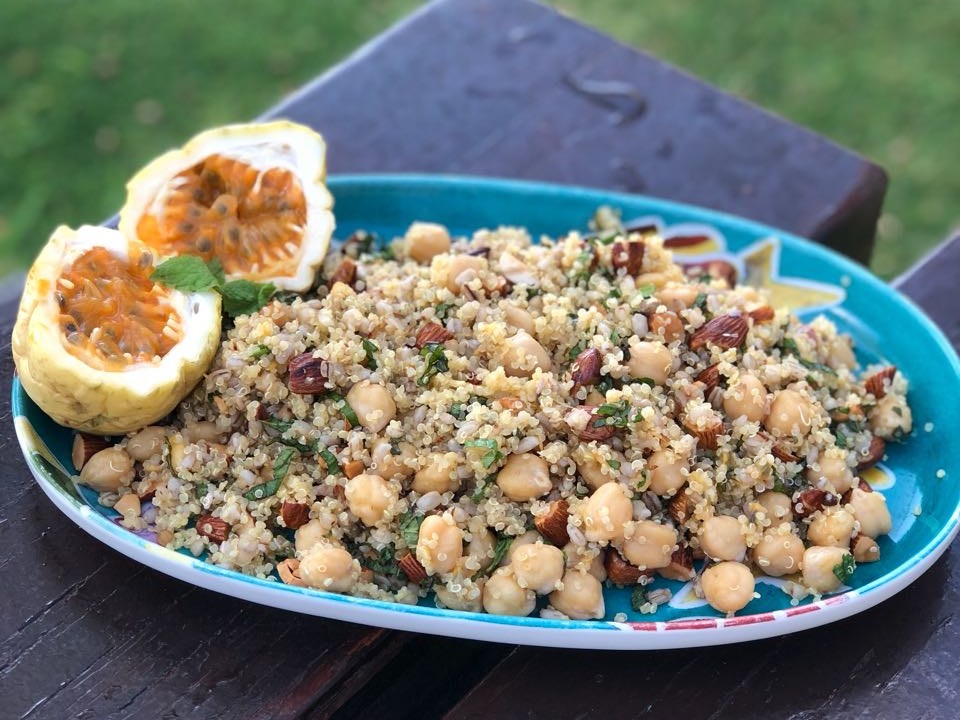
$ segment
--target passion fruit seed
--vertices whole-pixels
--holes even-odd
[[[219,259],[228,274],[241,273],[250,280],[265,279],[288,272],[291,261],[299,256],[307,217],[306,200],[299,180],[290,170],[276,167],[262,171],[236,158],[212,154],[167,182],[137,224],[137,235],[144,242],[164,255],[198,254],[206,260]],[[158,209],[158,198],[162,198],[162,206]]]
[[[170,305],[167,291],[149,279],[150,265],[144,266],[140,258],[129,260],[117,257],[104,247],[95,247],[81,254],[58,278],[56,298],[60,309],[59,323],[68,351],[92,367],[102,370],[120,370],[132,364],[160,361],[183,337],[180,316]]]

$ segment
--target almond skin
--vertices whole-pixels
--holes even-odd
[[[748,312],[748,314],[755,323],[763,323],[771,321],[775,318],[775,312],[774,308],[768,305],[763,305]]]
[[[693,564],[694,560],[692,550],[687,547],[681,547],[673,552],[669,565],[658,570],[659,574],[668,579],[683,581],[688,581],[694,578],[695,572]]]
[[[348,479],[351,479],[362,473],[364,469],[363,461],[355,460],[344,464],[343,468],[344,474]]]
[[[709,344],[714,345],[722,349],[736,348],[743,342],[748,331],[748,324],[744,317],[737,313],[729,313],[715,317],[696,330],[690,338],[689,347],[693,350],[701,349]]]
[[[868,450],[867,456],[862,456],[857,465],[857,470],[862,471],[876,465],[884,456],[886,447],[886,443],[884,439],[878,436],[872,436]]]
[[[421,349],[429,344],[441,344],[453,338],[454,334],[435,322],[428,322],[421,327],[417,334],[415,342],[416,346]]]
[[[196,526],[197,533],[217,543],[221,543],[225,541],[229,534],[229,527],[228,523],[221,519],[208,515],[202,515],[197,519]]]
[[[351,287],[356,280],[357,265],[351,258],[345,257],[340,263],[332,274],[329,279],[329,283],[331,287],[339,281]]]
[[[628,274],[635,277],[641,274],[644,255],[645,253],[645,244],[639,240],[630,240],[626,241],[616,240],[612,247],[612,264],[615,269],[624,268]]]
[[[312,352],[306,352],[293,357],[288,364],[288,387],[291,392],[298,394],[320,394],[326,391],[326,384],[328,380],[329,364],[325,359],[314,357]]]
[[[793,506],[796,515],[801,518],[806,517],[828,506],[836,505],[839,501],[836,495],[819,489],[809,489],[800,492],[794,499]]]
[[[579,353],[573,363],[571,368],[572,378],[575,384],[580,386],[591,385],[600,379],[601,356],[599,351],[594,348],[587,348]]]
[[[297,503],[289,501],[284,501],[281,507],[281,517],[285,526],[290,529],[297,529],[309,521],[310,506],[305,503]]]
[[[687,277],[695,280],[704,275],[709,275],[711,278],[723,280],[728,287],[732,288],[736,285],[737,277],[737,269],[730,263],[723,260],[711,260],[704,263],[682,263],[683,270]]]
[[[78,473],[90,458],[99,451],[105,449],[112,444],[104,437],[81,432],[77,432],[74,437],[71,456],[72,461]]]
[[[569,542],[569,535],[567,529],[567,525],[569,510],[569,505],[566,500],[561,499],[551,503],[547,512],[535,519],[535,525],[539,533],[556,546],[563,547]]]
[[[411,582],[419,583],[426,579],[427,574],[422,564],[417,559],[413,553],[408,553],[401,558],[398,562],[400,568]]]
[[[867,392],[873,394],[877,401],[886,395],[885,382],[892,380],[898,369],[894,366],[888,366],[868,377],[865,382],[865,388]]]
[[[723,425],[722,420],[717,419],[714,423],[705,428],[698,427],[688,420],[684,420],[684,429],[691,435],[697,438],[700,447],[709,449],[716,450],[718,445],[718,438],[723,430]]]
[[[277,566],[277,571],[282,581],[286,584],[302,587],[306,587],[299,574],[299,559],[291,558],[282,561]]]
[[[598,414],[596,406],[586,405],[582,405],[569,411],[566,418],[570,418],[575,413],[585,412],[589,414],[589,418],[582,429],[575,429],[568,421],[568,425],[573,432],[581,439],[602,441],[607,440],[615,434],[616,428],[612,425],[608,425],[603,422],[605,419]]]
[[[649,327],[650,332],[656,335],[661,335],[665,342],[669,343],[685,338],[685,333],[683,323],[677,315],[671,311],[653,313],[648,319]]]
[[[704,395],[708,396],[713,389],[716,388],[719,382],[719,371],[718,364],[713,364],[704,369],[696,376],[695,380],[705,384]]]
[[[670,499],[667,505],[667,514],[679,524],[683,524],[688,519],[692,516],[693,506],[694,504],[691,498],[686,494],[685,490],[686,486],[684,486]]]
[[[610,548],[606,554],[604,561],[604,566],[607,573],[607,578],[617,586],[633,585],[637,584],[641,577],[648,576],[648,573],[642,571],[628,562],[616,549]]]

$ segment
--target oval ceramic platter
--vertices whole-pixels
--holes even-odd
[[[869,481],[886,496],[893,519],[893,532],[880,539],[881,561],[860,566],[847,587],[820,599],[791,599],[789,585],[767,577],[758,581],[759,597],[734,617],[723,617],[696,597],[690,584],[658,579],[653,587],[669,587],[673,598],[650,616],[631,610],[629,589],[606,588],[606,618],[592,622],[465,613],[436,608],[432,596],[413,607],[327,593],[244,576],[157,545],[151,532],[132,533],[117,525],[115,512],[97,505],[95,493],[74,484],[69,471],[72,433],[44,416],[15,381],[12,400],[17,434],[29,468],[46,494],[74,522],[106,544],[145,565],[198,586],[259,603],[303,613],[395,629],[522,644],[603,649],[656,649],[733,643],[788,633],[832,622],[871,607],[909,585],[941,555],[957,533],[960,504],[960,465],[955,432],[960,428],[960,363],[944,336],[915,306],[856,264],[815,244],[749,221],[698,208],[638,196],[536,183],[451,177],[409,176],[359,176],[331,178],[340,238],[361,227],[384,237],[400,236],[413,219],[446,223],[457,235],[500,225],[524,225],[534,234],[559,235],[571,229],[583,229],[599,204],[619,208],[624,219],[656,224],[681,261],[722,259],[732,264],[747,283],[769,288],[775,305],[788,305],[805,318],[823,313],[854,338],[860,363],[884,359],[897,365],[909,379],[915,429],[905,444],[889,444],[886,459],[870,471]]]

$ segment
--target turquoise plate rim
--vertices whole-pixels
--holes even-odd
[[[416,605],[409,606],[291,586],[243,575],[163,548],[116,525],[51,478],[30,453],[37,450],[22,422],[30,411],[38,412],[15,376],[10,396],[18,440],[30,471],[47,496],[76,524],[109,546],[146,565],[190,583],[233,596],[284,609],[389,628],[503,642],[562,647],[610,649],[659,649],[726,644],[785,634],[825,624],[869,608],[903,589],[921,575],[944,552],[960,528],[960,497],[945,523],[924,546],[903,562],[859,588],[790,609],[720,618],[640,622],[555,620],[536,617],[515,618],[469,613]],[[787,246],[799,243],[805,254],[834,266],[858,282],[903,304],[933,340],[952,369],[955,380],[960,380],[960,360],[945,336],[917,305],[851,260],[800,237],[754,221],[719,211],[651,197],[570,185],[484,177],[392,173],[330,176],[327,183],[335,197],[344,192],[376,190],[380,193],[443,192],[461,191],[507,193],[517,196],[578,198],[593,204],[645,204],[695,223],[724,225],[757,237],[776,236]]]

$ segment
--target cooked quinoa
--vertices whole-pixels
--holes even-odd
[[[670,592],[643,590],[655,575],[696,582],[697,591],[720,612],[740,611],[753,597],[755,575],[782,576],[815,595],[835,591],[858,563],[879,559],[878,536],[891,530],[885,502],[857,474],[883,457],[884,443],[911,431],[906,380],[890,366],[856,368],[850,340],[823,317],[807,323],[769,306],[762,290],[729,284],[730,276],[711,267],[688,279],[654,231],[626,232],[609,212],[598,214],[595,232],[534,241],[522,228],[499,228],[452,240],[444,227],[422,222],[381,250],[358,233],[325,262],[322,284],[306,296],[282,296],[230,326],[206,378],[165,423],[127,436],[112,451],[136,463],[118,492],[101,493],[101,503],[119,508],[129,529],[156,531],[158,542],[245,574],[364,597],[412,603],[434,591],[437,605],[463,610],[585,619],[604,617],[602,583],[632,585],[637,610],[654,613]]]

